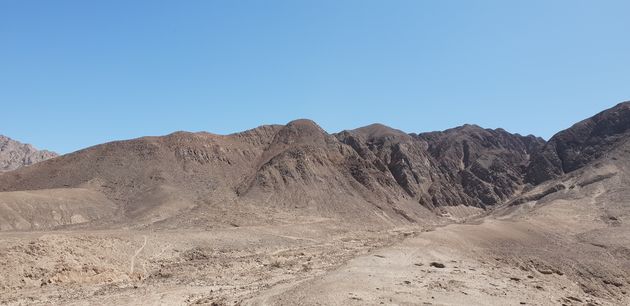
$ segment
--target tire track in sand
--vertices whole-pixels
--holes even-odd
[[[148,240],[146,235],[143,235],[144,241],[142,246],[137,250],[136,250],[134,254],[131,258],[130,269],[130,273],[128,274],[133,274],[134,270],[135,261],[136,257],[140,254],[146,245]]]

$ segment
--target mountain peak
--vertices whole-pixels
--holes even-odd
[[[325,141],[329,134],[313,121],[308,119],[298,119],[290,122],[280,129],[276,135],[273,143],[282,143],[286,144],[297,143],[303,143],[320,142]]]
[[[349,131],[369,139],[388,137],[393,137],[397,136],[408,137],[409,135],[401,130],[395,129],[385,125],[379,123],[375,123]]]
[[[298,129],[307,130],[312,130],[323,131],[323,129],[315,122],[313,120],[301,118],[302,119],[297,119],[289,122],[285,125],[288,127],[294,127]]]

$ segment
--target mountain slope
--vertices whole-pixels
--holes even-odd
[[[598,158],[603,156],[609,151],[630,138],[630,101],[619,104],[592,117],[575,124],[570,128],[560,132],[553,136],[541,151],[536,154],[527,172],[527,181],[536,184],[555,178],[578,169]]]
[[[517,197],[508,202],[506,207],[497,211],[504,213],[523,211],[552,209],[566,205],[566,211],[556,217],[572,216],[576,222],[580,215],[585,218],[583,223],[577,222],[570,227],[575,230],[596,220],[605,224],[613,224],[621,225],[623,220],[630,218],[630,136],[630,102],[625,102],[598,114],[554,135],[550,140],[533,158],[532,163],[528,166],[526,179],[534,184]]]
[[[525,137],[500,130],[490,130],[471,125],[467,125],[442,132],[435,132],[416,135],[408,135],[396,130],[380,126],[376,130],[373,126],[337,134],[338,139],[354,148],[360,156],[382,170],[390,173],[400,187],[411,197],[424,206],[431,208],[448,208],[452,206],[462,206],[483,208],[498,204],[512,196],[522,184],[522,169],[528,164],[530,154],[542,146],[545,141],[531,136]]]
[[[173,216],[207,201],[218,202],[230,197],[231,189],[252,165],[252,161],[259,155],[273,133],[275,127],[263,127],[228,137],[204,133],[192,133],[178,132],[162,137],[148,137],[99,145],[66,155],[0,176],[0,189],[4,191],[52,189],[65,188],[85,188],[99,192],[118,205],[120,220],[114,221],[138,223],[156,222]]]
[[[352,149],[324,131],[315,123],[309,120],[297,120],[289,123],[281,129],[259,160],[252,173],[239,188],[239,194],[243,200],[260,205],[260,199],[267,199],[267,205],[278,206],[285,210],[302,210],[316,215],[328,217],[353,216],[358,220],[375,220],[387,223],[395,223],[400,220],[411,221],[427,217],[428,210],[406,197],[393,178],[364,160]]]
[[[31,165],[57,156],[56,153],[44,150],[38,150],[28,144],[24,144],[2,135],[0,135],[0,173],[17,169],[18,168]]]

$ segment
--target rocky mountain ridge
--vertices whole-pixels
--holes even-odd
[[[109,222],[145,226],[149,224],[164,226],[205,226],[209,224],[277,222],[279,218],[309,217],[343,219],[362,224],[380,224],[389,225],[421,222],[435,222],[436,216],[463,218],[506,204],[525,190],[590,164],[630,138],[630,103],[626,102],[581,122],[545,141],[538,137],[513,134],[501,129],[485,129],[471,124],[439,132],[409,134],[380,124],[329,134],[311,120],[296,120],[284,125],[269,125],[230,135],[179,132],[160,137],[148,137],[102,144],[8,173],[0,176],[0,190],[5,192],[34,190],[71,189],[80,194],[85,190],[98,192],[119,208]]]
[[[536,184],[559,177],[564,174],[572,172],[585,166],[591,162],[605,155],[616,147],[630,139],[630,102],[623,102],[610,109],[603,111],[592,117],[577,123],[570,128],[556,134],[545,144],[544,148],[536,153],[527,171],[526,181]]]

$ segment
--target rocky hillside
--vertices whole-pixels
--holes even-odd
[[[603,157],[609,152],[630,139],[630,102],[625,102],[582,121],[565,130],[558,133],[552,137],[542,150],[537,152],[527,172],[527,181],[533,184],[538,184],[551,179],[557,178],[566,173],[570,173],[587,165],[598,158]]]
[[[52,158],[57,156],[56,153],[44,150],[38,150],[29,144],[24,144],[2,135],[0,135],[0,172],[4,172],[13,170]]]
[[[150,137],[104,144],[70,154],[27,168],[0,177],[0,190],[7,191],[71,188],[86,188],[100,192],[120,206],[120,213],[126,220],[148,222],[166,221],[182,218],[175,223],[192,222],[186,215],[191,211],[211,210],[223,207],[223,212],[201,219],[197,223],[218,222],[227,215],[238,211],[224,207],[228,203],[240,203],[241,215],[251,215],[251,221],[235,216],[242,223],[262,219],[257,215],[269,210],[301,215],[335,218],[350,216],[357,220],[375,220],[389,224],[404,222],[419,222],[430,219],[430,212],[449,213],[448,207],[472,207],[480,209],[501,203],[517,192],[522,184],[523,169],[527,166],[531,152],[544,145],[542,139],[511,134],[502,130],[486,130],[476,126],[465,126],[442,132],[412,135],[381,125],[373,125],[332,135],[310,120],[296,120],[284,126],[264,126],[242,133],[224,136],[205,133],[176,133],[162,137]]]
[[[344,143],[350,146],[365,160],[373,164],[389,177],[393,178],[400,189],[423,206],[433,209],[459,205],[483,208],[501,203],[512,196],[523,183],[523,170],[529,163],[530,155],[544,145],[544,140],[531,136],[526,137],[500,130],[491,130],[472,125],[468,125],[440,132],[407,135],[399,131],[383,126],[372,126],[340,133],[336,136]]]

